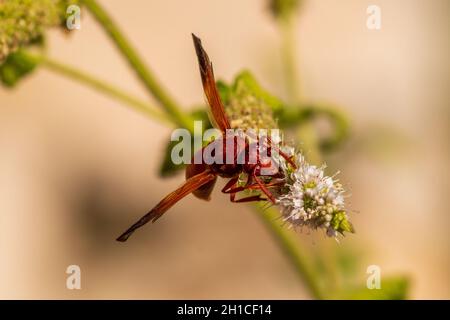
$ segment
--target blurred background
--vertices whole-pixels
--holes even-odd
[[[157,170],[171,130],[90,89],[41,69],[12,90],[0,89],[0,298],[67,298],[71,299],[114,298],[309,299],[309,295],[290,264],[256,214],[245,205],[233,204],[217,189],[210,204],[189,196],[177,205],[156,224],[142,230],[125,244],[113,241],[123,230],[182,182],[183,174],[164,180],[158,177]],[[450,298],[449,175],[449,38],[450,4],[447,0],[305,1],[296,27],[298,66],[304,98],[311,101],[329,101],[339,105],[351,120],[351,135],[345,146],[325,158],[331,169],[341,171],[340,179],[350,191],[350,215],[357,232],[338,243],[319,232],[298,234],[309,251],[349,250],[362,261],[352,271],[365,283],[367,265],[379,265],[383,274],[406,274],[411,281],[410,299]],[[190,33],[200,36],[214,64],[217,77],[230,82],[242,68],[251,70],[265,88],[281,97],[286,95],[282,72],[279,32],[263,0],[101,1],[156,74],[179,102],[187,108],[203,102],[203,95]],[[49,33],[48,49],[51,56],[106,79],[145,99],[147,94],[99,26],[83,9],[81,29],[65,34],[57,29]],[[80,265],[82,290],[66,290],[66,267],[72,264]],[[379,5],[382,15],[382,30],[368,30],[366,8],[372,4]]]

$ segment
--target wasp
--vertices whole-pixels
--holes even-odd
[[[191,193],[200,199],[209,200],[218,177],[230,179],[220,191],[229,195],[231,202],[238,202],[269,201],[275,205],[276,200],[270,189],[284,185],[285,175],[274,162],[272,155],[275,148],[279,155],[285,159],[295,169],[292,158],[273,145],[270,138],[266,137],[263,142],[255,141],[254,137],[227,134],[231,128],[230,123],[226,115],[225,109],[216,86],[212,64],[198,37],[192,34],[195,49],[198,61],[204,93],[209,106],[213,124],[222,133],[221,137],[214,140],[197,152],[203,152],[205,148],[216,149],[218,154],[214,154],[215,159],[227,160],[214,163],[203,161],[199,163],[192,163],[187,166],[185,174],[186,180],[180,187],[166,196],[152,209],[118,237],[117,241],[124,242],[139,228],[150,222],[155,222],[176,203]],[[258,195],[248,195],[237,200],[237,194],[247,190],[258,190]],[[239,181],[243,174],[247,181]],[[265,156],[261,156],[263,148]]]

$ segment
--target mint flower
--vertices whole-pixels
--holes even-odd
[[[26,46],[40,40],[43,36],[46,29],[50,27],[61,25],[62,26],[65,19],[67,5],[78,2],[74,0],[0,0],[0,64],[5,61],[8,55],[16,51],[21,47]]]
[[[283,189],[277,196],[277,204],[279,205],[284,220],[294,226],[304,226],[314,229],[323,228],[329,237],[334,237],[345,232],[354,232],[353,226],[348,220],[344,204],[344,191],[342,186],[334,177],[326,176],[324,173],[325,166],[318,167],[307,163],[301,154],[297,154],[295,158],[297,168],[294,169],[287,165],[280,166],[285,171],[287,179],[286,184]]]

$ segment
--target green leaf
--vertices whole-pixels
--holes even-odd
[[[352,225],[348,220],[345,211],[339,211],[334,213],[332,219],[330,223],[334,230],[335,230],[343,234],[346,232],[355,233],[354,229]]]
[[[174,164],[171,158],[171,152],[174,146],[180,142],[178,141],[172,141],[169,139],[164,151],[164,155],[159,169],[159,175],[162,177],[169,177],[174,175],[178,173],[185,168],[186,164]],[[206,111],[206,106],[201,109],[197,109],[190,114],[192,118],[197,121],[202,121],[203,125],[203,129],[202,131],[207,129],[212,128],[212,126],[208,118],[208,115]],[[194,150],[194,135],[191,138],[191,155],[193,155],[196,150]]]
[[[347,138],[349,134],[349,122],[346,116],[336,107],[332,105],[322,104],[310,104],[306,105],[302,105],[295,107],[282,108],[275,110],[275,116],[278,120],[279,127],[283,129],[296,128],[320,118],[324,118],[329,121],[333,129],[329,135],[320,139],[320,147],[322,151],[327,152],[336,148],[342,144]]]
[[[398,276],[394,277],[382,278],[381,283],[381,289],[369,289],[365,286],[359,288],[351,289],[336,295],[334,298],[340,299],[363,300],[400,300],[407,299],[408,295],[408,291],[410,286],[409,279],[404,276]]]
[[[281,100],[276,97],[272,95],[260,85],[252,74],[248,70],[244,70],[236,76],[233,86],[233,91],[237,93],[239,86],[244,86],[251,94],[257,98],[261,99],[264,103],[271,107],[273,111],[281,109],[285,107],[285,104]]]
[[[184,165],[185,164],[175,165],[171,159],[171,151],[174,146],[179,142],[177,141],[171,141],[165,146],[164,156],[163,160],[160,166],[159,173],[160,177],[169,177],[176,174],[177,173],[186,166]]]
[[[219,93],[221,99],[224,104],[225,105],[227,105],[229,103],[232,93],[231,87],[227,85],[224,81],[218,80],[216,83]]]
[[[31,58],[22,51],[20,50],[9,55],[4,63],[0,65],[0,77],[1,81],[4,85],[8,87],[12,87],[16,85],[18,81],[19,81],[24,77],[34,70],[37,65],[37,61]]]

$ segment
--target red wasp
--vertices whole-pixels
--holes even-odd
[[[230,195],[231,202],[270,201],[275,204],[275,199],[269,189],[284,184],[284,174],[278,168],[271,156],[272,150],[276,151],[295,169],[295,165],[290,157],[271,144],[271,140],[267,137],[265,143],[253,142],[248,136],[242,140],[236,135],[230,135],[226,132],[231,127],[216,86],[212,65],[207,54],[203,48],[199,38],[192,34],[200,71],[204,92],[211,109],[212,117],[216,127],[222,132],[222,136],[197,152],[201,152],[208,147],[218,147],[212,149],[220,150],[219,154],[215,154],[215,158],[230,159],[232,161],[220,161],[210,164],[203,162],[189,164],[186,169],[186,181],[177,189],[166,196],[150,211],[117,238],[117,241],[125,242],[133,232],[150,221],[154,222],[176,203],[184,197],[191,193],[200,199],[209,200],[218,176],[230,179],[221,191]],[[248,196],[236,200],[236,194],[245,190],[259,190],[261,194]],[[239,182],[242,173],[246,174],[246,181],[242,186]],[[266,157],[262,157],[260,152],[261,148],[254,148],[260,145],[265,148]],[[226,153],[230,151],[228,145],[232,146],[231,155]],[[267,196],[262,198],[261,193]],[[267,169],[262,174],[263,169]]]

